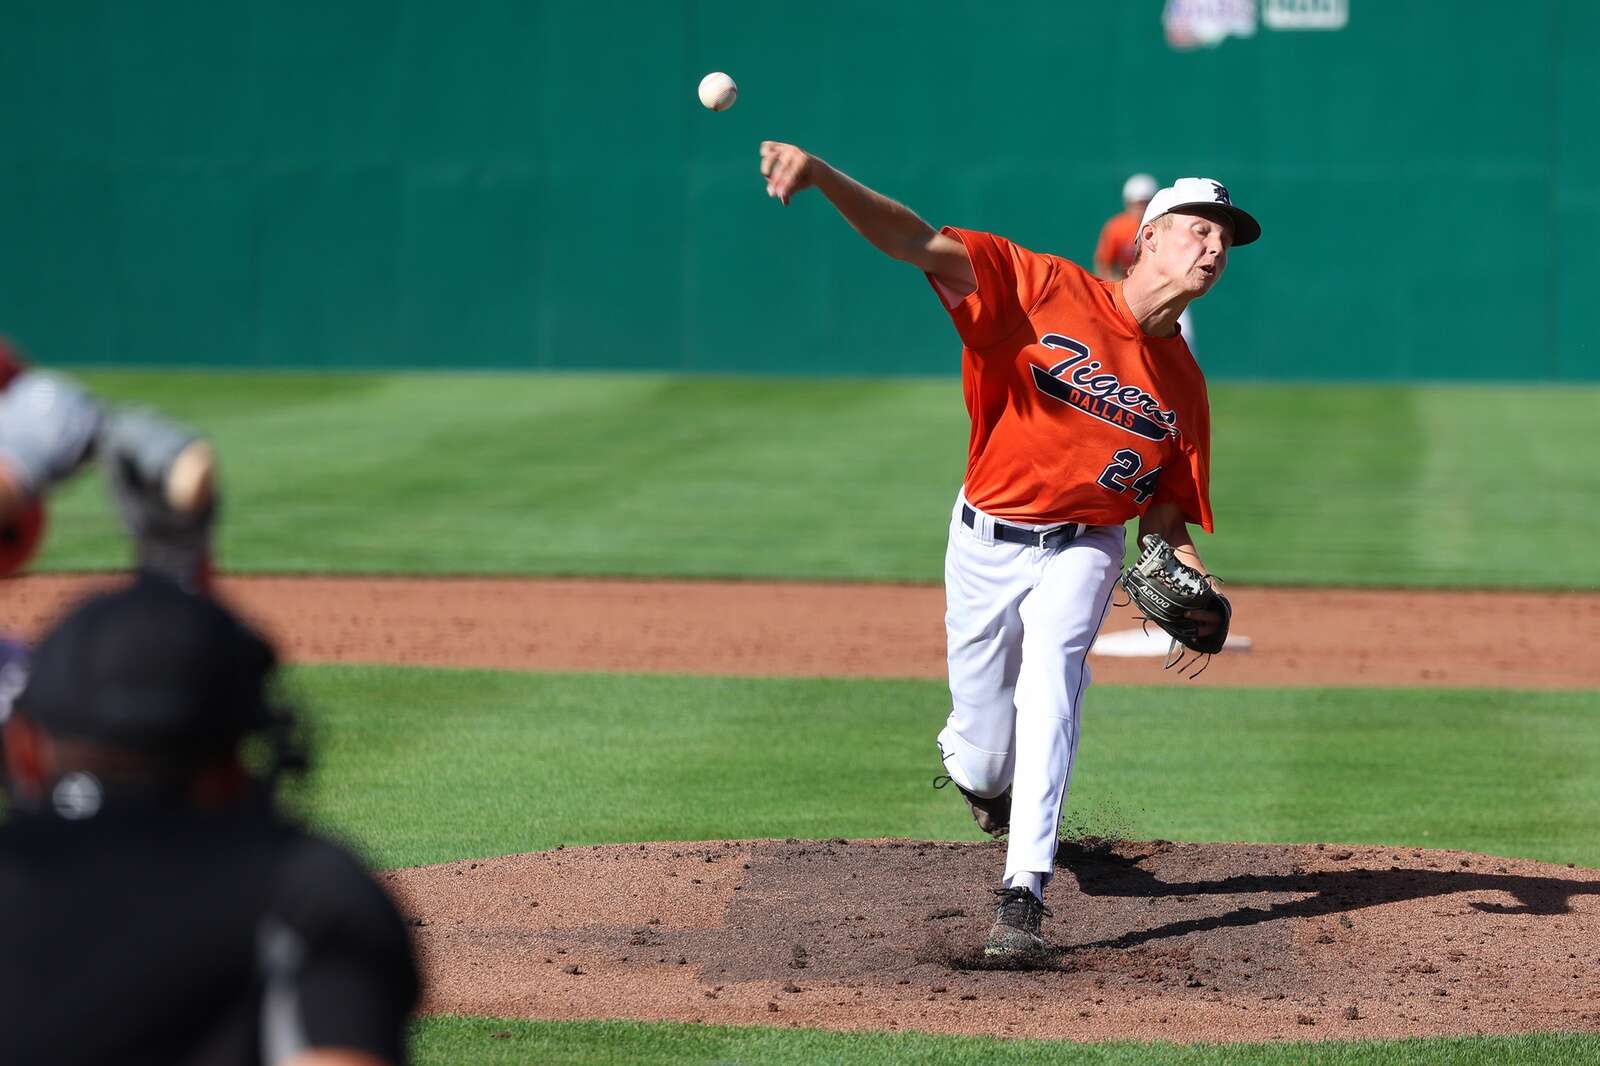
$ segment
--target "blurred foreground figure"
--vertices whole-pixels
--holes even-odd
[[[2,728],[10,808],[0,834],[0,1027],[8,1063],[270,1064],[274,1066],[368,1066],[404,1062],[405,1022],[419,992],[407,933],[392,903],[346,850],[306,833],[277,812],[272,795],[281,773],[305,769],[292,711],[272,700],[273,649],[214,601],[149,574],[79,606],[43,640]]]
[[[0,336],[0,577],[19,572],[35,555],[44,534],[44,502],[49,492],[94,459],[101,463],[111,495],[135,548],[135,565],[193,588],[206,588],[210,574],[210,538],[216,510],[215,455],[211,444],[198,434],[149,409],[109,407],[68,377],[32,367],[9,339]]]

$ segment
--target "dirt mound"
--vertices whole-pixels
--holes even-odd
[[[1063,847],[1044,928],[1053,952],[1030,970],[985,969],[981,949],[1004,845],[834,840],[625,845],[571,849],[390,872],[384,876],[412,923],[428,979],[427,1011],[561,1019],[618,1018],[886,1029],[1081,1039],[1314,1039],[1600,1029],[1600,871],[1442,851],[1320,845],[1175,844],[1163,841]]]

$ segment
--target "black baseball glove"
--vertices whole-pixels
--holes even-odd
[[[1154,622],[1186,648],[1202,654],[1215,654],[1221,650],[1226,640],[1231,618],[1231,605],[1213,586],[1209,577],[1179,561],[1170,545],[1159,535],[1147,534],[1141,539],[1142,553],[1139,561],[1122,576],[1121,582],[1134,604],[1150,622]],[[1198,634],[1202,623],[1189,617],[1189,611],[1212,611],[1222,619],[1216,629],[1203,637]]]

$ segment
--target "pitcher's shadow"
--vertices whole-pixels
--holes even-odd
[[[1243,874],[1210,880],[1166,882],[1140,864],[1157,852],[1125,855],[1110,850],[1083,849],[1064,842],[1057,854],[1057,866],[1074,874],[1081,892],[1090,896],[1154,898],[1221,894],[1278,893],[1305,894],[1305,898],[1267,904],[1261,907],[1242,906],[1223,914],[1170,922],[1065,949],[1124,948],[1211,929],[1245,926],[1289,918],[1312,918],[1390,903],[1469,892],[1494,891],[1508,893],[1518,900],[1519,906],[1475,901],[1469,905],[1483,913],[1499,915],[1558,915],[1570,912],[1572,896],[1600,894],[1600,881],[1404,867],[1385,870],[1354,869],[1278,874]]]

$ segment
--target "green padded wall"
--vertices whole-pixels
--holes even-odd
[[[0,324],[43,358],[66,363],[624,368],[795,373],[950,373],[954,338],[923,280],[861,243],[814,194],[785,209],[766,199],[755,166],[762,137],[798,141],[937,222],[995,230],[1027,245],[1085,259],[1127,173],[1218,176],[1265,223],[1265,240],[1236,254],[1225,282],[1196,308],[1197,349],[1211,375],[1254,378],[1600,379],[1587,305],[1600,274],[1600,6],[1583,0],[1350,0],[1350,25],[1339,32],[1269,32],[1182,54],[1163,43],[1160,0],[814,1],[810,3],[346,0],[8,0],[0,9],[7,59],[0,66]],[[694,100],[700,75],[727,69],[742,87],[735,109],[712,115]]]

